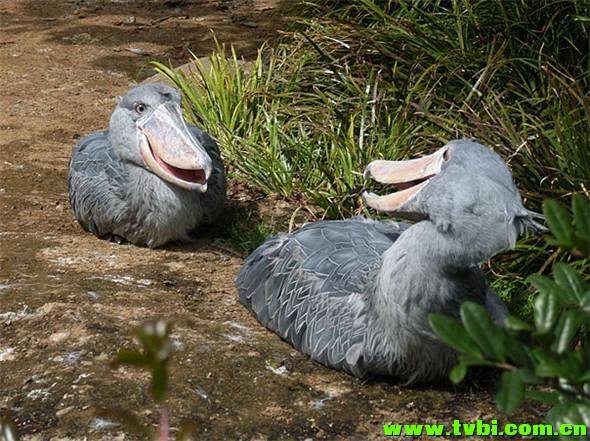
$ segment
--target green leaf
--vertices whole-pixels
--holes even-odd
[[[501,378],[500,388],[496,395],[497,408],[505,414],[510,414],[519,407],[524,399],[525,391],[524,383],[523,382],[518,371],[514,370],[515,371],[504,371]]]
[[[536,359],[535,372],[536,375],[543,378],[556,378],[563,377],[567,376],[567,372],[562,364],[558,361],[553,358],[553,356],[547,353],[539,348],[533,348],[532,350]]]
[[[526,398],[545,403],[553,405],[556,405],[560,403],[560,397],[559,393],[555,392],[550,392],[535,390],[527,390],[525,394]]]
[[[145,354],[140,353],[136,351],[124,349],[118,352],[116,357],[118,362],[122,364],[126,364],[142,366],[149,365],[150,361],[149,357]]]
[[[588,241],[590,238],[590,204],[587,198],[581,195],[577,194],[572,197],[572,208],[575,227],[577,234]],[[587,255],[589,254],[588,250],[585,250]]]
[[[464,378],[467,372],[467,365],[463,363],[459,363],[452,369],[449,375],[449,376],[450,381],[456,384],[462,381]]]
[[[551,348],[559,354],[571,349],[571,345],[573,338],[576,334],[579,326],[581,324],[579,316],[576,311],[567,311],[558,321],[555,331],[556,340]]]
[[[586,426],[586,431],[587,431],[590,426],[590,404],[582,401],[574,401],[556,405],[549,412],[547,416],[547,421],[556,428],[563,424],[567,424],[579,426]],[[562,439],[581,441],[588,441],[588,434],[586,433],[584,435],[578,436],[562,436]]]
[[[528,323],[514,316],[508,316],[505,321],[504,324],[510,329],[517,331],[532,331],[533,327]]]
[[[167,367],[165,362],[156,363],[153,367],[152,376],[152,392],[154,399],[158,402],[162,402],[166,394],[168,383],[167,371]]]
[[[530,349],[524,344],[513,334],[505,332],[504,341],[504,345],[507,357],[520,368],[524,368],[532,370],[534,365],[533,358],[530,353]]]
[[[553,273],[556,283],[565,290],[571,292],[575,298],[578,304],[583,300],[584,292],[588,287],[580,276],[570,265],[563,263],[556,263],[553,267]]]
[[[568,247],[572,245],[571,237],[572,233],[571,219],[567,210],[560,205],[557,201],[549,199],[544,202],[543,209],[547,224],[548,224],[551,232],[554,236],[559,244]]]
[[[505,361],[506,349],[504,345],[503,329],[493,323],[490,318],[486,309],[482,306],[473,302],[465,302],[461,307],[460,312],[465,328],[473,340],[486,355],[498,361]]]
[[[573,294],[565,290],[559,285],[554,281],[547,277],[538,274],[534,274],[529,276],[527,280],[541,293],[545,293],[549,295],[557,296],[565,306],[577,302],[577,300]]]
[[[534,318],[536,329],[542,334],[550,332],[556,322],[558,317],[559,307],[555,297],[545,292],[541,292],[535,299],[533,307],[534,313]]]
[[[154,335],[148,332],[147,333],[144,325],[135,329],[135,334],[138,339],[147,353],[152,359],[158,351],[160,349],[161,345],[158,338]]]
[[[453,348],[463,353],[475,356],[482,357],[481,353],[477,345],[468,334],[467,332],[461,323],[443,314],[430,314],[429,319],[430,325],[433,330],[441,340]]]

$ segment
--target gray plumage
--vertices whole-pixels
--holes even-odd
[[[485,304],[495,321],[502,321],[508,314],[504,304],[487,284],[478,264],[512,245],[527,226],[535,226],[531,213],[522,206],[520,196],[503,161],[492,151],[471,141],[462,140],[450,143],[437,153],[438,169],[436,176],[428,175],[420,191],[392,210],[393,214],[423,219],[415,224],[371,220],[360,217],[339,221],[323,221],[310,224],[294,233],[270,238],[247,259],[236,279],[240,300],[265,326],[320,363],[362,377],[372,374],[396,376],[405,383],[430,381],[444,377],[455,364],[456,354],[434,336],[428,325],[428,315],[437,311],[458,318],[460,305],[467,300]],[[365,202],[372,207],[379,196],[364,194]],[[367,175],[379,173],[369,165]]]
[[[189,233],[201,224],[212,222],[222,210],[225,197],[225,176],[219,150],[215,141],[199,128],[185,124],[180,113],[180,94],[176,89],[163,85],[156,84],[135,87],[124,97],[119,99],[111,120],[109,129],[94,133],[81,140],[74,148],[70,162],[68,183],[71,206],[81,226],[99,237],[120,237],[134,244],[156,247],[171,241],[187,239]],[[147,165],[145,152],[139,151],[142,140],[150,158],[155,166]],[[160,152],[172,165],[166,163],[158,156],[156,161],[154,151]]]

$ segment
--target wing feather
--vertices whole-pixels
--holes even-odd
[[[108,137],[108,131],[104,130],[90,135],[83,139],[74,147],[70,161],[69,167],[68,186],[70,202],[77,219],[85,230],[90,231],[99,237],[112,232],[113,226],[119,224],[125,215],[124,205],[126,182],[126,174],[120,161],[116,159],[110,145]]]
[[[260,322],[302,351],[316,360],[334,368],[346,370],[358,376],[364,375],[363,362],[363,342],[367,320],[366,299],[370,294],[372,281],[381,264],[381,254],[389,248],[404,228],[403,224],[373,221],[359,218],[340,221],[325,221],[313,223],[292,234],[272,237],[248,257],[236,280],[241,302],[253,312]]]

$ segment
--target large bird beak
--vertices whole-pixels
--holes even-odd
[[[400,212],[405,205],[414,198],[423,188],[427,186],[431,179],[439,173],[448,147],[443,147],[436,152],[423,158],[404,161],[395,161],[377,160],[370,163],[366,168],[364,172],[365,179],[371,178],[378,182],[386,184],[394,184],[400,191],[383,196],[379,196],[373,193],[363,192],[362,197],[365,204],[370,207],[382,212]]]
[[[138,120],[137,124],[140,140],[140,151],[145,162],[152,171],[166,181],[183,188],[203,192],[207,191],[207,182],[212,172],[212,161],[206,150],[190,131],[183,119],[179,104],[165,103],[156,108],[152,113]]]

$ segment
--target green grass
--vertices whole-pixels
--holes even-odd
[[[232,247],[244,253],[249,254],[264,242],[268,237],[277,233],[275,226],[271,225],[260,219],[256,219],[252,217],[248,217],[229,225],[227,235],[229,243]]]
[[[431,152],[453,138],[472,137],[493,148],[507,160],[528,207],[539,210],[543,198],[563,198],[576,193],[586,193],[590,171],[590,2],[579,0],[495,1],[456,0],[416,1],[359,0],[355,1],[324,0],[306,4],[292,31],[275,49],[263,48],[248,70],[243,70],[235,53],[219,48],[212,56],[210,69],[198,64],[193,76],[182,77],[159,63],[158,68],[181,88],[188,100],[186,110],[191,118],[220,141],[225,160],[236,169],[236,175],[263,191],[304,200],[317,211],[317,217],[340,218],[361,212],[360,192],[365,185],[361,173],[365,165],[376,158],[405,158]],[[513,253],[490,263],[500,292],[506,298],[515,299],[525,276],[542,268],[554,251],[535,239],[528,239]],[[517,310],[526,310],[527,298],[512,303]]]

